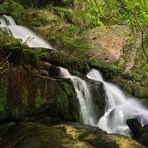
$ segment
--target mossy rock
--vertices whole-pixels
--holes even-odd
[[[21,148],[19,147],[28,148],[50,148],[48,147],[57,148],[103,148],[143,148],[145,147],[135,141],[130,139],[129,138],[117,135],[108,135],[100,130],[99,128],[96,129],[97,133],[91,132],[92,131],[87,129],[89,128],[78,128],[75,126],[66,124],[53,126],[49,126],[41,124],[31,123],[20,123],[9,129],[1,138],[1,140],[0,147],[7,148],[5,147],[10,147]]]
[[[11,128],[16,124],[13,122],[9,122],[11,123],[0,124],[0,136],[2,136]]]
[[[116,134],[112,135],[108,135],[108,137],[114,141],[116,141],[116,143],[117,143],[119,148],[139,148],[137,147],[145,148],[145,146],[144,146],[139,143],[138,143],[135,141],[127,137],[119,135],[114,135]]]
[[[60,119],[60,120],[67,121],[79,121],[79,105],[77,97],[76,99],[76,94],[73,87],[71,82],[69,81],[71,80],[65,80],[65,82],[63,81],[51,81],[49,84],[49,88],[50,92],[49,96],[52,100],[51,104],[50,102],[49,105],[49,115],[52,117],[56,117]]]
[[[47,76],[43,76],[35,73],[36,70],[33,70],[33,72],[30,72],[28,67],[30,66],[25,65],[16,65],[10,64],[8,69],[0,78],[0,93],[1,91],[0,96],[1,100],[0,105],[0,116],[1,114],[0,120],[2,120],[7,117],[12,120],[23,121],[27,118],[26,117],[36,113],[39,110],[43,108],[48,107],[48,116],[50,116],[56,118],[61,121],[78,121],[79,119],[79,105],[73,85],[70,80],[64,79],[55,79]],[[56,70],[59,68],[52,68],[52,66],[49,68],[51,68],[50,75],[58,77],[58,72]],[[51,70],[55,69],[55,71]]]

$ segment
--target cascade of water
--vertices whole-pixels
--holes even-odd
[[[2,27],[6,27],[7,25],[5,20],[4,17],[1,17],[0,20],[0,24],[1,22],[0,26]]]
[[[5,15],[2,16],[6,22],[6,24],[12,26],[16,25],[16,24],[12,17]]]
[[[22,40],[22,42],[27,44],[29,47],[33,47],[36,48],[34,47],[38,48],[36,47],[42,48],[53,49],[53,48],[49,43],[45,41],[35,33],[28,28],[23,26],[17,25],[16,24],[12,17],[6,15],[2,15],[4,16],[0,17],[0,24],[1,22],[0,27],[3,29],[1,30],[7,33],[11,32],[14,37]]]
[[[126,97],[120,89],[116,86],[110,83],[105,82],[102,77],[99,71],[92,69],[87,75],[88,78],[98,81],[100,81],[104,84],[104,88],[106,93],[106,103],[107,105],[106,110],[104,114],[100,119],[98,123],[98,126],[109,133],[116,133],[127,134],[129,131],[129,129],[127,125],[126,126],[126,121],[127,119],[136,118],[140,121],[142,125],[148,124],[148,110],[144,107],[135,99],[131,99]]]
[[[86,81],[83,80],[75,76],[72,76],[68,71],[68,70],[61,67],[60,68],[61,76],[64,78],[69,78],[72,82],[74,86],[75,92],[76,90],[78,101],[79,99],[80,109],[80,113],[82,120],[84,124],[95,125],[96,125],[97,121],[96,120],[96,115],[94,111],[93,105],[90,92],[89,88],[86,82]]]
[[[9,29],[7,27],[6,21],[4,16],[6,15],[2,16],[4,17],[0,17],[0,26],[2,31],[6,33],[10,33]]]

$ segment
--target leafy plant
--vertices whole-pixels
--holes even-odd
[[[74,48],[78,49],[83,48],[87,49],[90,48],[90,44],[89,46],[88,43],[84,40],[83,36],[79,34],[79,27],[75,25],[69,25],[71,26],[66,26],[66,28],[60,28],[53,30],[54,29],[48,31],[47,34],[48,40],[52,41],[54,43],[58,46],[58,49],[62,48],[62,50],[65,46],[66,49],[74,49]],[[52,33],[52,37],[51,35]]]
[[[122,68],[115,64],[108,64],[106,67],[108,70],[113,72],[115,76],[116,75],[119,75],[123,73],[123,72]]]
[[[13,18],[19,22],[21,19],[20,19],[22,15],[23,6],[16,2],[11,0],[5,0],[0,6],[0,13],[3,14],[8,14],[12,16]]]

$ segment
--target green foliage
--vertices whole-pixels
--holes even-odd
[[[109,64],[105,67],[110,71],[113,72],[114,75],[119,75],[123,73],[123,69],[117,65],[115,64]]]
[[[95,27],[96,26],[102,26],[103,24],[100,20],[98,16],[93,12],[93,7],[87,2],[77,2],[80,6],[84,4],[84,8],[69,9],[68,9],[64,7],[53,6],[51,5],[46,6],[46,8],[50,10],[51,11],[53,11],[62,17],[67,21],[73,24],[76,24],[80,26],[78,27],[82,30]],[[83,9],[83,11],[81,10]]]
[[[22,15],[23,6],[22,6],[18,3],[14,1],[5,0],[0,6],[0,14],[8,14],[12,16],[17,22],[20,22],[21,19],[20,19]]]
[[[136,62],[134,67],[131,72],[130,75],[135,81],[141,82],[142,87],[143,86],[147,86],[148,82],[148,78],[147,80],[148,74],[148,64],[144,61],[146,61],[145,56],[143,53],[139,53],[137,57],[135,62]],[[148,54],[148,49],[147,52]]]
[[[78,49],[82,48],[86,49],[90,48],[90,46],[79,33],[79,27],[75,25],[71,25],[69,26],[65,26],[65,28],[63,27],[64,28],[60,28],[53,30],[54,29],[49,30],[49,34],[47,31],[47,35],[48,39],[49,40],[57,45],[59,49],[61,48],[63,49],[64,47],[68,49]]]
[[[138,29],[140,30],[141,26],[144,30],[147,26],[148,14],[147,9],[148,11],[148,2],[145,0],[119,0],[121,1],[115,0],[84,0],[86,1],[81,1],[77,2],[76,10],[77,11],[73,14],[77,17],[81,19],[84,25],[85,25],[89,22],[91,25],[92,23],[92,27],[97,26],[102,26],[107,25],[109,26],[113,24],[128,24],[132,29],[134,28],[135,30]]]
[[[98,69],[97,68],[101,67],[101,64],[99,60],[97,59],[90,59],[92,60],[88,60],[88,65],[89,63],[90,67],[94,68]]]
[[[37,27],[45,25],[50,23],[50,19],[45,16],[41,16],[43,17],[38,17],[32,20],[32,22],[31,22],[33,26]]]
[[[124,84],[122,87],[122,89],[128,93],[128,94],[132,94],[132,86],[131,88],[130,84]]]

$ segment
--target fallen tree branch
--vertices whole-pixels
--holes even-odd
[[[48,80],[52,80],[61,81],[59,79],[51,78],[52,77],[43,76],[37,73],[37,72],[29,71],[39,77],[47,80],[48,78]]]

